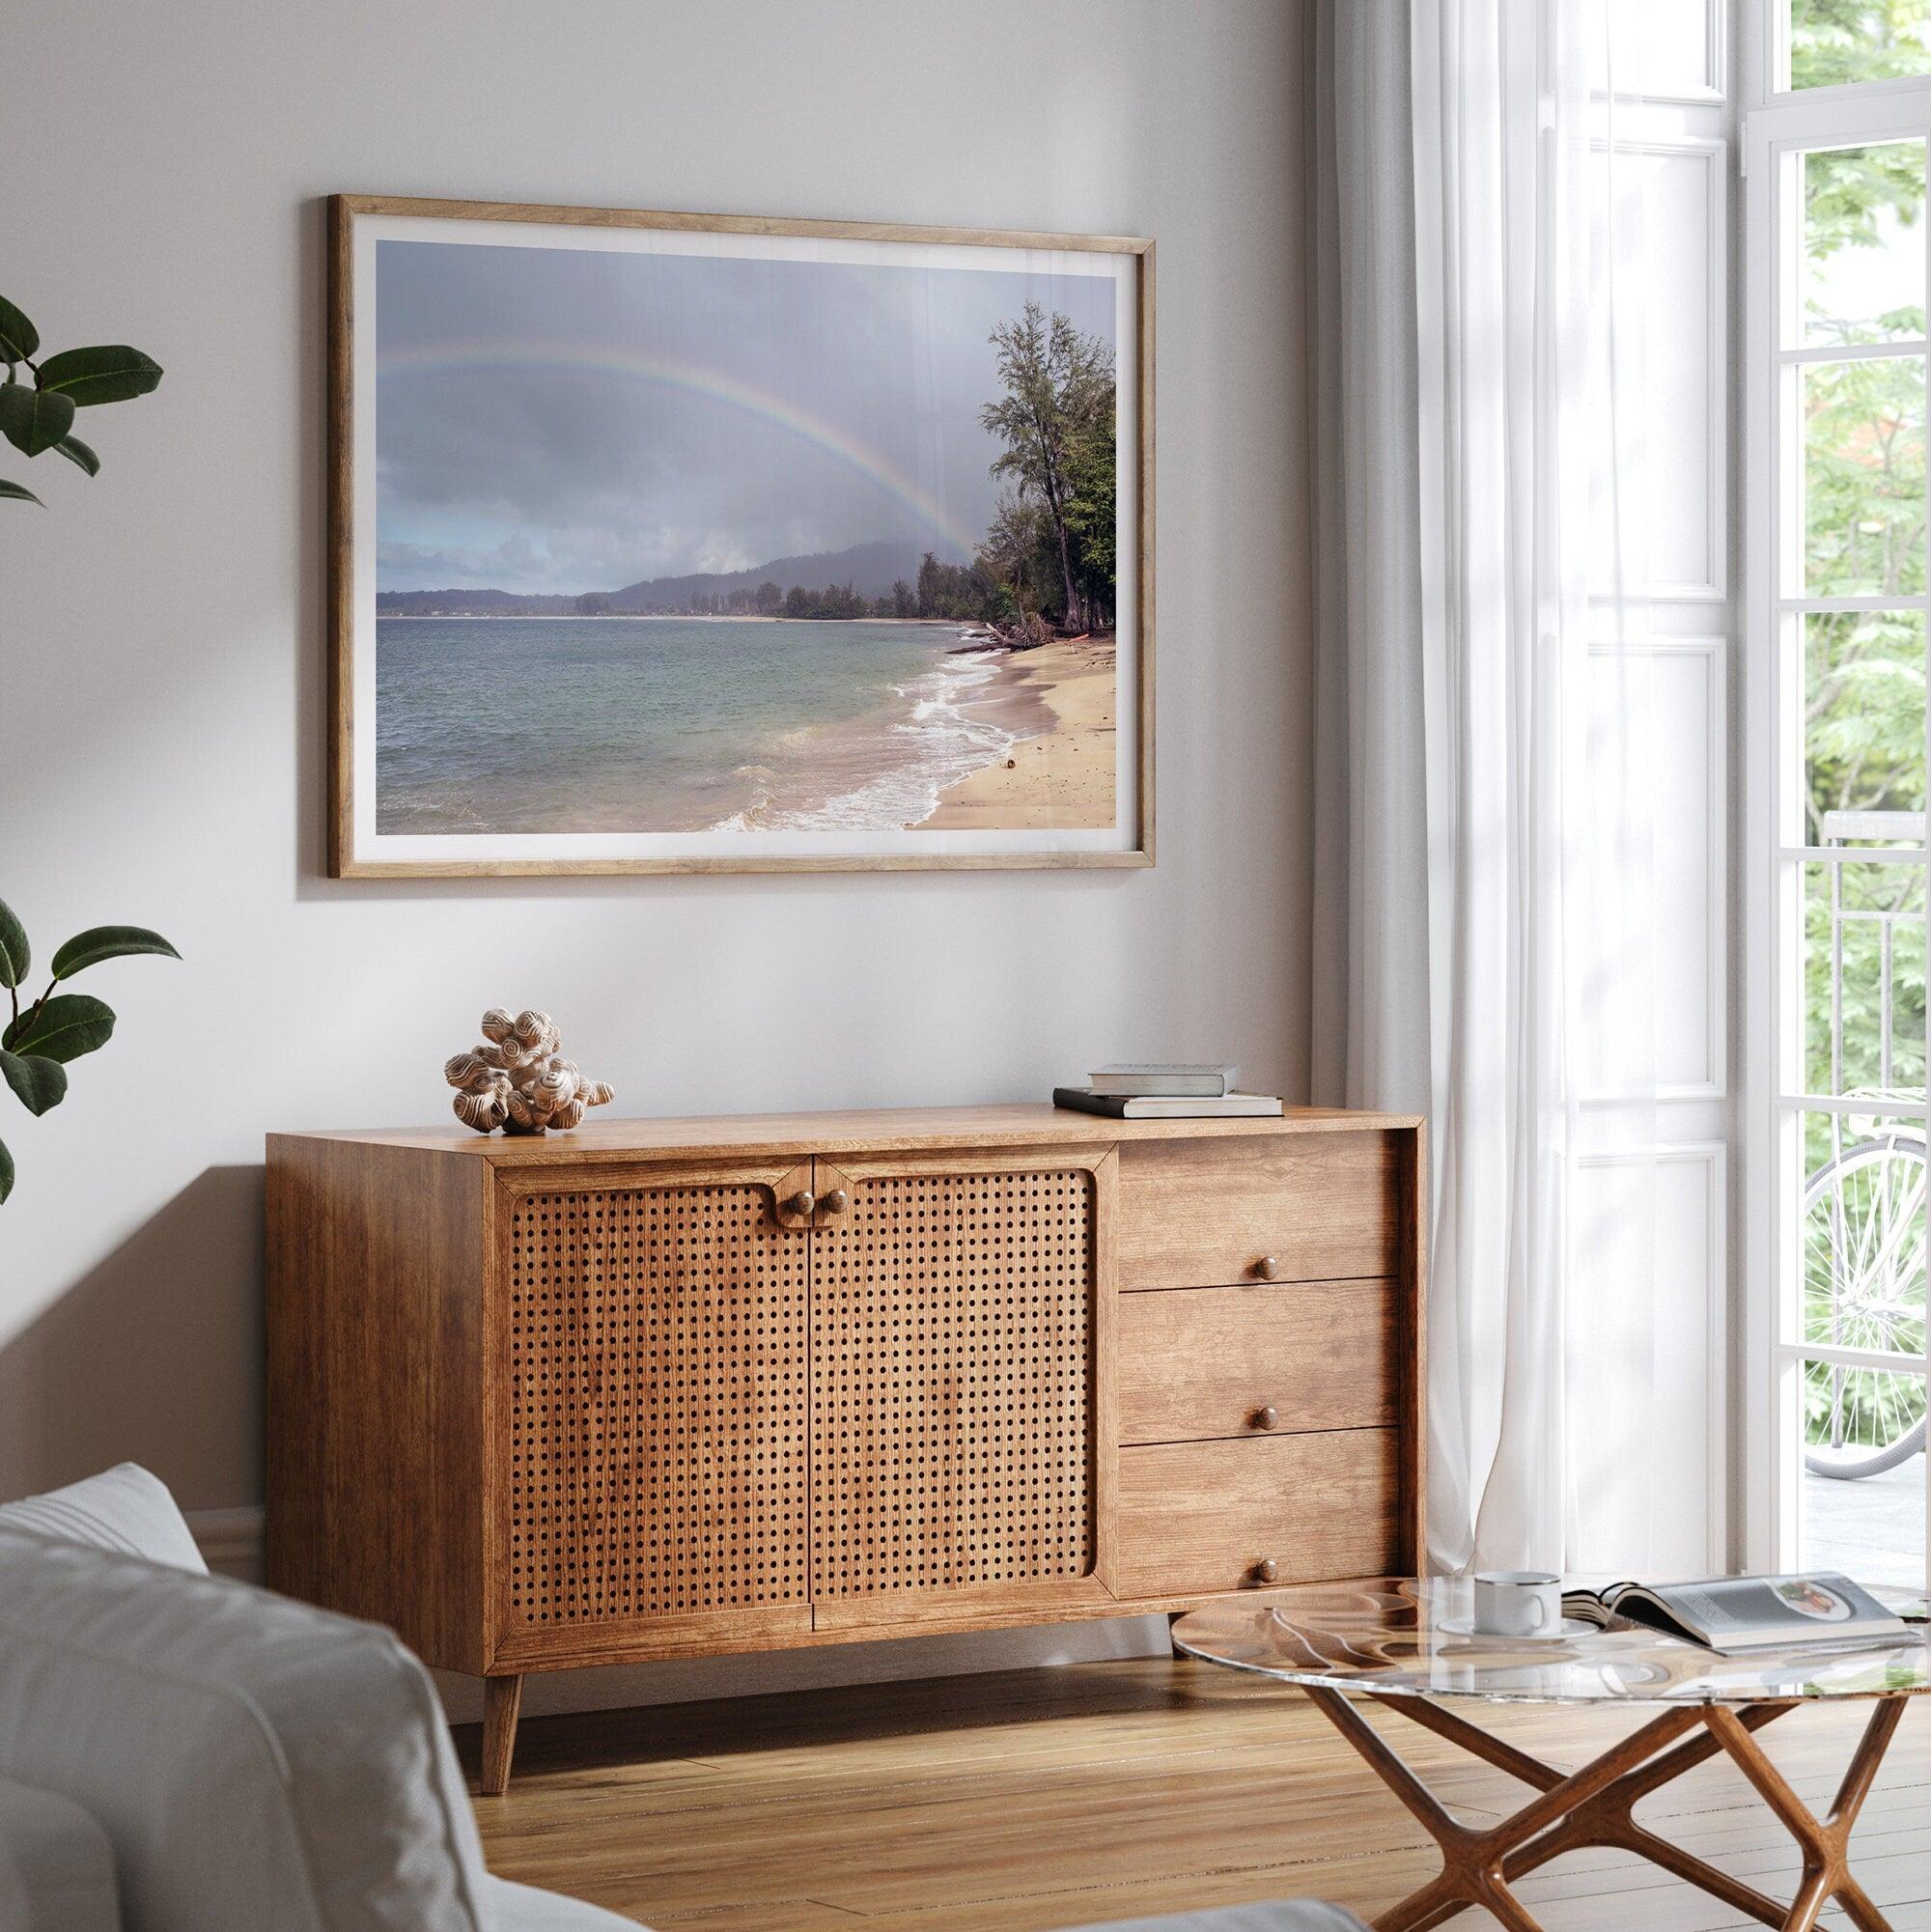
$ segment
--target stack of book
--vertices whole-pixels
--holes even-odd
[[[1123,1119],[1159,1119],[1279,1116],[1284,1111],[1279,1098],[1236,1090],[1237,1068],[1231,1065],[1185,1065],[1122,1062],[1094,1070],[1087,1085],[1055,1087],[1054,1106]]]

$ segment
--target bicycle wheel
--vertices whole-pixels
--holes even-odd
[[[1926,1308],[1926,1148],[1921,1136],[1889,1133],[1846,1149],[1812,1175],[1805,1190],[1802,1331],[1805,1342],[1899,1356],[1901,1373],[1812,1362],[1805,1368],[1805,1467],[1818,1475],[1852,1479],[1883,1473],[1925,1447],[1925,1384],[1909,1373],[1911,1357],[1923,1357]]]

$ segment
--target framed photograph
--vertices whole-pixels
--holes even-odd
[[[1152,243],[1142,239],[344,196],[331,201],[330,356],[331,872],[339,877],[1151,864],[1153,841]]]

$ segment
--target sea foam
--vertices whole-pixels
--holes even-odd
[[[889,726],[875,749],[890,761],[850,788],[810,803],[779,804],[769,795],[758,803],[719,823],[718,830],[827,829],[885,829],[914,826],[933,814],[943,791],[1002,757],[1021,736],[972,712],[997,678],[997,665],[968,658],[949,658],[931,671],[892,689],[908,705],[907,716]]]

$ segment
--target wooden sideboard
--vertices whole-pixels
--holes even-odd
[[[391,1626],[432,1665],[486,1678],[485,1791],[507,1781],[523,1672],[1179,1609],[1266,1585],[1418,1569],[1422,1501],[1422,1124],[1409,1117],[1306,1109],[1259,1121],[1115,1122],[1031,1105],[909,1111],[596,1123],[544,1139],[406,1132],[272,1134],[267,1142],[267,1575],[276,1589]]]

